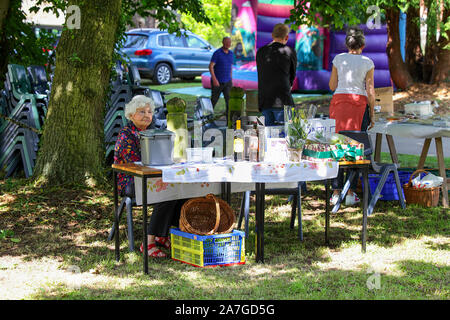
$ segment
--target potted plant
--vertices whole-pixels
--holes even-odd
[[[284,106],[285,122],[285,128],[288,150],[289,156],[289,160],[293,162],[300,162],[301,160],[303,148],[305,144],[310,129],[310,125],[307,119],[305,111],[299,108],[288,106]]]

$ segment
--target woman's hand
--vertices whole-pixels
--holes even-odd
[[[373,120],[371,120],[370,124],[367,130],[369,130],[374,127],[375,124]]]

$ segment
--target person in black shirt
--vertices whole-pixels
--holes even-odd
[[[265,126],[275,125],[275,120],[282,121],[281,117],[284,117],[283,110],[284,105],[289,105],[293,106],[294,102],[291,94],[291,90],[296,74],[297,60],[297,56],[294,49],[286,45],[289,38],[289,28],[286,24],[279,23],[274,26],[272,33],[272,42],[260,48],[257,52],[256,58],[258,77],[258,106],[265,118]]]

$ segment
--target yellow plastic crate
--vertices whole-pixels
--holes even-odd
[[[170,230],[171,236],[171,255],[172,259],[196,266],[201,267],[224,266],[245,263],[245,249],[244,232],[233,230],[233,233],[203,236],[183,232],[178,228],[173,228]]]

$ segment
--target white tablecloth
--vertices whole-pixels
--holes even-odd
[[[147,194],[148,204],[171,200],[203,196],[209,193],[221,194],[221,182],[231,182],[231,192],[242,192],[248,190],[255,190],[255,182],[267,183],[266,189],[277,188],[291,188],[296,187],[299,181],[317,181],[336,177],[338,172],[338,162],[317,162],[303,161],[299,163],[287,163],[283,164],[265,163],[239,162],[217,160],[213,164],[178,164],[167,166],[154,167],[162,170],[162,178],[150,178],[147,182]],[[136,200],[138,205],[142,204],[141,178],[135,178]]]
[[[389,123],[377,122],[372,129],[369,130],[370,133],[377,133],[386,134],[394,136],[412,138],[419,138],[426,139],[424,138],[446,137],[450,137],[450,128],[431,126],[433,125],[426,125],[406,123]]]

